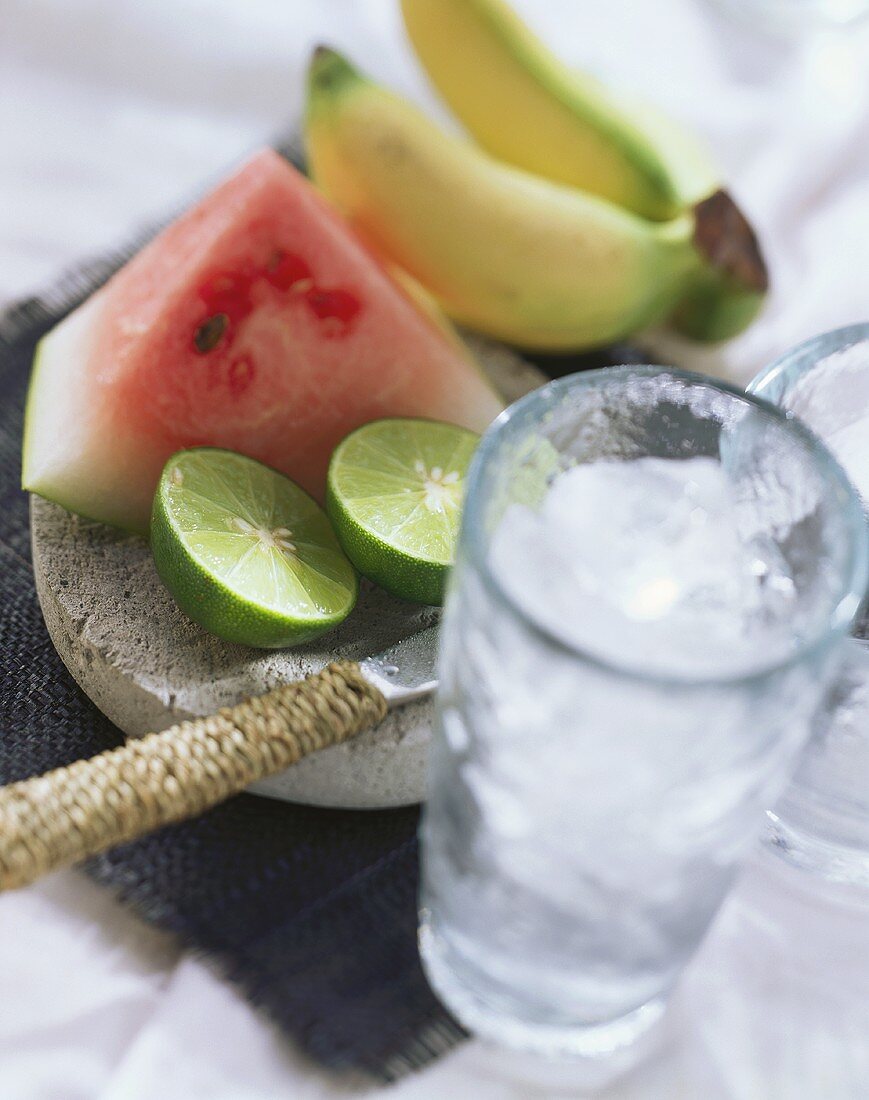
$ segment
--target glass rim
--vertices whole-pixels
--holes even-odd
[[[488,428],[476,451],[467,475],[461,541],[470,558],[470,563],[491,595],[530,631],[560,653],[580,659],[604,673],[635,682],[686,689],[746,683],[799,664],[812,654],[822,652],[838,637],[846,633],[864,597],[869,579],[869,535],[861,501],[838,461],[822,441],[798,419],[762,397],[710,376],[653,364],[625,364],[584,371],[550,381],[508,406]],[[669,376],[690,386],[716,390],[756,409],[802,440],[805,449],[817,460],[823,477],[834,483],[844,495],[845,522],[852,535],[849,556],[842,570],[841,584],[830,600],[829,611],[818,628],[805,636],[793,651],[746,669],[738,669],[717,674],[683,675],[669,670],[649,672],[628,663],[610,659],[582,646],[569,643],[521,607],[490,569],[478,497],[485,492],[490,464],[496,454],[507,426],[530,422],[572,390],[593,388],[603,381],[639,377]]]
[[[824,353],[823,358],[863,340],[869,340],[869,321],[853,323],[817,334],[793,346],[762,369],[751,379],[746,388],[747,394],[763,398],[766,390],[781,378],[791,374],[796,378],[811,370],[818,363],[817,359],[812,362],[804,361],[804,357],[815,351]],[[781,408],[776,402],[770,402],[776,407]]]

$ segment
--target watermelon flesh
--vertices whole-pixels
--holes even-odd
[[[90,518],[144,533],[147,529],[153,495],[165,460],[179,448],[210,445],[239,451],[283,471],[317,497],[322,496],[329,457],[336,444],[358,425],[383,416],[425,416],[482,431],[503,407],[454,333],[419,306],[375,260],[324,198],[288,162],[266,149],[150,243],[102,288],[44,338],[37,350],[27,407],[23,461],[23,486]]]

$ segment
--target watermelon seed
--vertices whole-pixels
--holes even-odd
[[[230,322],[243,320],[249,313],[252,307],[251,290],[256,278],[256,273],[248,270],[233,271],[216,274],[200,288],[199,295],[209,316],[225,313]]]
[[[310,267],[303,258],[293,253],[288,253],[281,250],[276,250],[269,259],[265,269],[265,277],[269,283],[281,291],[291,291],[296,292],[304,284],[306,288],[313,285]]]
[[[237,397],[244,393],[254,379],[255,367],[249,356],[244,356],[231,363],[228,373],[228,381],[230,392]]]
[[[341,289],[325,289],[316,287],[305,293],[305,300],[315,317],[320,321],[322,334],[327,337],[339,337],[347,334],[361,309],[361,303],[353,294]]]
[[[317,318],[321,320],[333,318],[349,324],[355,317],[361,309],[361,304],[355,296],[342,289],[313,289],[305,296],[309,306]]]
[[[205,354],[213,350],[220,341],[226,331],[229,321],[227,313],[217,313],[202,323],[196,331],[194,337],[194,344],[198,353]]]

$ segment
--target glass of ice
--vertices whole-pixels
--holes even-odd
[[[706,378],[653,367],[619,367],[563,378],[529,395],[503,414],[483,440],[469,474],[463,526],[443,623],[438,712],[424,821],[420,941],[426,971],[440,997],[470,1029],[507,1046],[560,1056],[609,1054],[630,1045],[657,1018],[679,973],[696,948],[731,882],[738,859],[763,826],[763,811],[781,791],[807,738],[812,714],[864,590],[869,559],[860,502],[837,463],[812,434],[768,404]]]
[[[768,814],[769,824],[766,839],[773,850],[794,865],[837,881],[869,888],[869,607],[864,606],[846,650],[843,664],[815,716],[811,741],[788,788]],[[821,437],[846,470],[867,507],[869,503],[869,322],[823,333],[792,349],[760,374],[748,388],[799,417]]]

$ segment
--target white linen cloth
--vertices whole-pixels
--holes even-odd
[[[1,0],[0,19],[0,304],[43,289],[71,264],[114,246],[189,198],[244,153],[291,127],[301,111],[303,64],[312,46],[322,39],[345,49],[375,75],[440,113],[402,36],[395,0],[153,0]],[[732,21],[702,0],[514,0],[518,8],[569,61],[655,101],[700,133],[717,154],[722,173],[762,234],[773,270],[774,290],[763,318],[749,333],[721,349],[705,352],[671,337],[655,337],[661,355],[744,382],[762,365],[807,335],[869,315],[869,28],[790,41]],[[22,892],[0,897],[0,1097],[11,1100],[251,1100],[343,1096],[341,1087],[303,1059],[227,983],[79,875],[68,871]],[[728,904],[679,991],[664,1049],[651,1063],[599,1095],[625,1100],[861,1100],[869,1094],[869,908],[854,896],[821,890],[770,860],[756,860]],[[528,1059],[503,1057],[474,1042],[387,1091],[401,1100],[436,1100],[448,1096],[496,1100],[555,1095],[556,1083]]]

